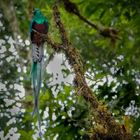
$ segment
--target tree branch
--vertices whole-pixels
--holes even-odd
[[[109,27],[100,27],[96,24],[88,20],[83,16],[81,14],[79,11],[79,10],[76,4],[72,2],[69,0],[62,0],[66,11],[72,14],[76,14],[74,15],[78,16],[78,18],[85,22],[92,27],[98,31],[102,36],[107,37],[111,39],[111,41],[115,42],[117,40],[115,39],[120,39],[119,34],[118,36],[119,31],[117,29]]]

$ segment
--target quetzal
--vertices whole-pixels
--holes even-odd
[[[41,124],[39,112],[39,95],[41,86],[42,78],[42,69],[43,61],[44,51],[43,46],[45,41],[44,38],[44,34],[45,36],[48,32],[48,19],[43,15],[39,9],[35,9],[33,13],[33,16],[30,25],[30,36],[32,44],[32,68],[31,73],[33,89],[34,97],[34,105],[33,116],[36,112],[38,119],[40,128]]]

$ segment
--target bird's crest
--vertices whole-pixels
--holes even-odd
[[[34,8],[33,11],[34,16],[37,16],[42,15],[41,11],[37,8]]]

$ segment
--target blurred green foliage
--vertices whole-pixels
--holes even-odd
[[[101,0],[96,1],[90,0],[73,0],[77,5],[81,14],[85,16],[89,20],[101,26],[117,28],[119,31],[120,40],[117,40],[115,46],[112,45],[109,38],[104,38],[94,29],[73,15],[66,12],[61,2],[60,7],[61,17],[69,37],[74,47],[79,49],[84,63],[85,75],[90,86],[99,100],[108,105],[110,110],[118,121],[124,125],[133,133],[135,139],[139,139],[140,117],[140,58],[140,11],[140,1],[130,0],[109,0],[111,1]],[[23,140],[31,140],[37,138],[37,118],[32,118],[31,114],[33,105],[32,101],[33,101],[30,79],[30,66],[31,68],[30,54],[31,46],[25,42],[29,39],[29,27],[31,11],[33,7],[39,8],[49,20],[49,33],[54,40],[59,42],[60,40],[58,31],[55,26],[51,8],[55,1],[53,0],[41,0],[39,1],[35,0],[31,1],[23,0],[12,0],[10,6],[15,8],[16,17],[20,33],[17,37],[12,39],[17,41],[14,45],[14,51],[9,51],[12,45],[10,39],[13,35],[14,30],[11,26],[11,21],[5,15],[5,10],[10,10],[0,6],[0,58],[0,127],[0,133],[1,139],[5,137]],[[88,135],[91,127],[95,126],[91,123],[92,117],[89,104],[85,102],[81,96],[76,96],[72,83],[69,86],[66,82],[49,86],[48,82],[55,78],[54,75],[47,74],[45,70],[44,81],[40,98],[40,111],[42,119],[42,128],[44,135],[43,137],[48,140],[58,139],[59,140],[70,140],[89,139]],[[73,72],[64,63],[61,70],[66,77]],[[25,90],[25,96],[22,95],[24,91],[22,88],[23,86]],[[7,0],[0,3],[7,4]],[[14,16],[12,12],[10,16]],[[6,49],[4,53],[2,49]]]

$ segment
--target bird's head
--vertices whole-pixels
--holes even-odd
[[[42,14],[40,10],[36,8],[33,10],[33,15],[37,17],[43,16],[42,15]]]
[[[38,22],[36,23],[41,24],[45,21],[48,22],[47,18],[45,17],[39,9],[36,8],[33,10],[33,14],[32,21]]]

